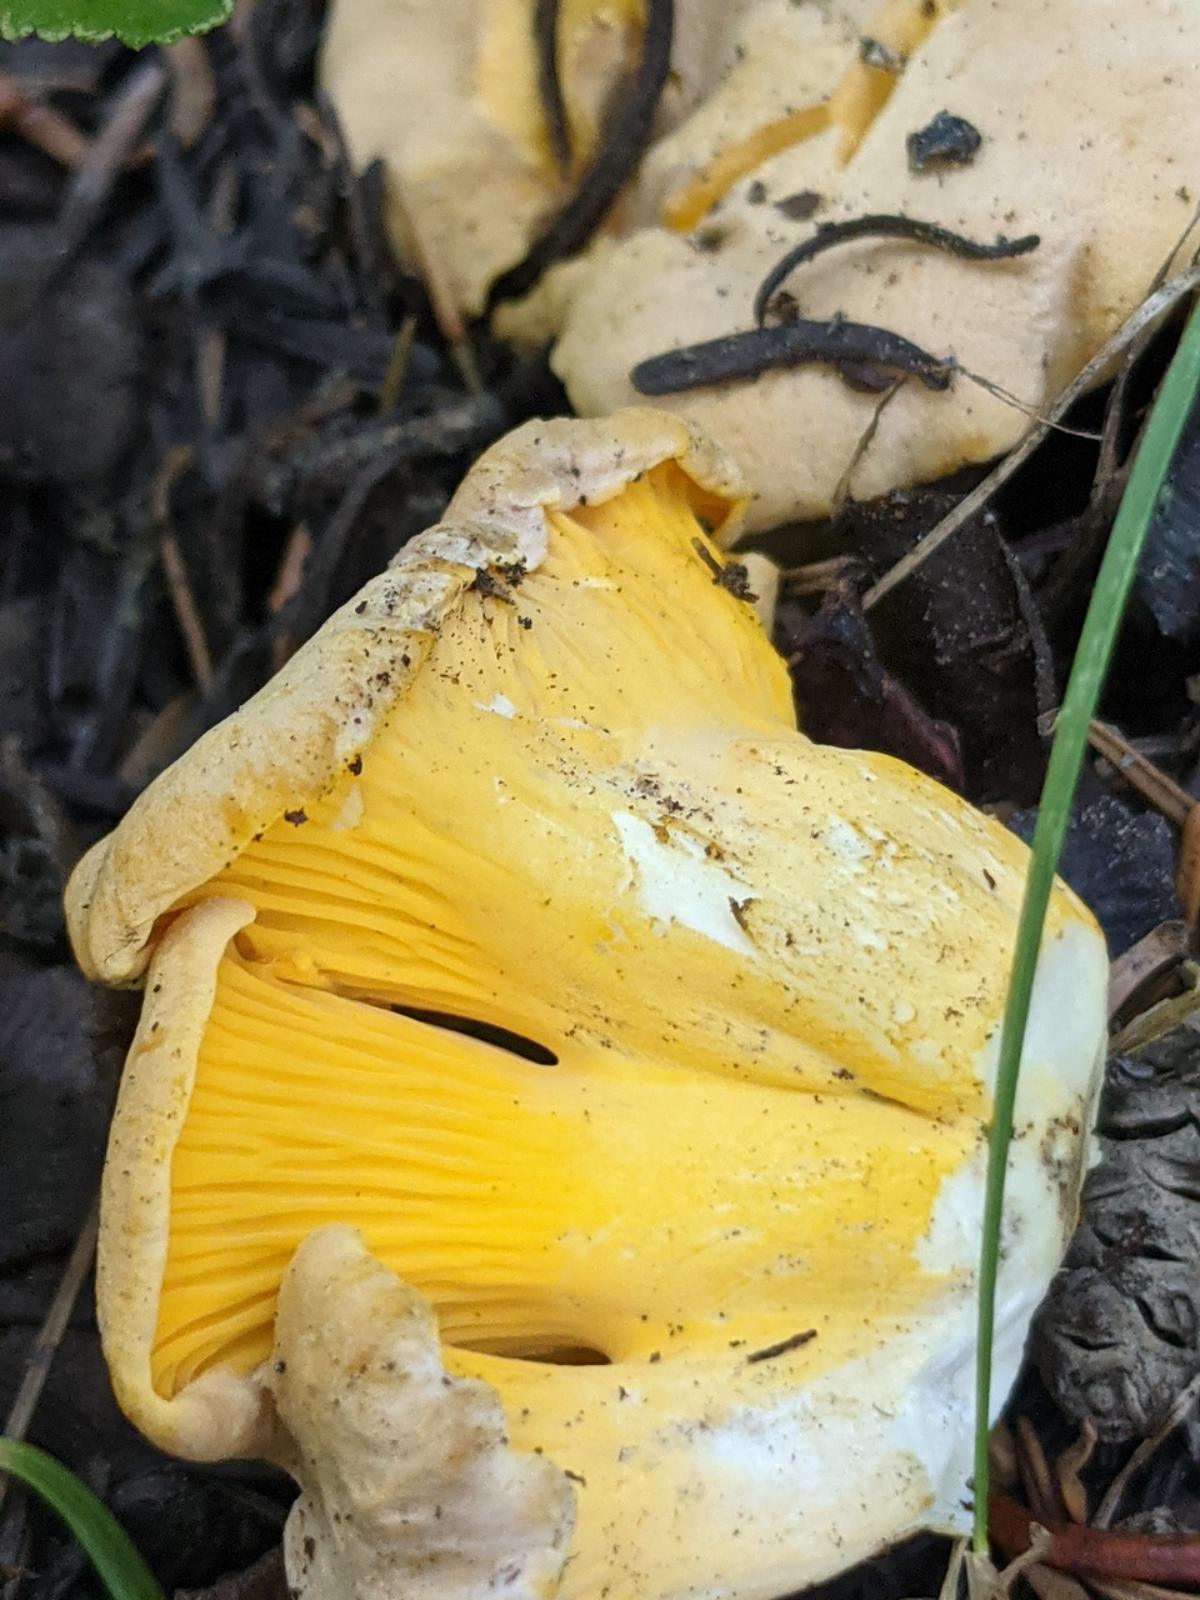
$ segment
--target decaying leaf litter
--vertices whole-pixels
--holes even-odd
[[[388,266],[377,175],[353,180],[334,121],[311,81],[320,9],[278,4],[244,10],[231,32],[159,56],[31,45],[4,51],[15,112],[0,150],[4,189],[20,198],[0,230],[13,284],[0,350],[12,434],[0,440],[9,521],[3,567],[3,908],[10,1041],[2,1093],[19,1112],[3,1120],[17,1209],[4,1273],[6,1388],[15,1394],[63,1263],[91,1209],[100,1141],[130,1014],[85,990],[69,969],[57,906],[67,867],[155,772],[260,683],[407,536],[435,520],[470,458],[516,421],[566,406],[543,362],[514,356],[474,328],[468,368],[431,315],[423,285]],[[820,685],[824,738],[891,750],[1010,816],[1036,796],[1046,724],[1130,444],[1173,336],[1169,325],[1122,382],[1119,410],[1108,392],[1083,400],[1067,420],[1103,441],[1054,435],[974,521],[864,616],[863,595],[981,474],[842,511],[774,548],[787,564],[777,638],[808,701]],[[1106,1362],[1087,1323],[1087,1296],[1047,1309],[1031,1374],[1013,1406],[1012,1492],[1047,1522],[1133,1520],[1132,1536],[1194,1527],[1189,1415],[1131,1473],[1114,1507],[1102,1502],[1137,1437],[1154,1428],[1194,1375],[1195,1323],[1162,1255],[1139,1250],[1148,1234],[1186,1226],[1194,1127],[1186,1030],[1142,1057],[1120,1057],[1103,1128],[1113,1147],[1092,1185],[1104,1207],[1089,1221],[1069,1270],[1116,1300],[1141,1352],[1090,1456],[1078,1439]],[[1164,934],[1196,900],[1187,836],[1199,738],[1188,689],[1197,605],[1189,534],[1192,452],[1180,455],[1177,496],[1165,506],[1105,709],[1123,745],[1100,731],[1067,869],[1105,922],[1120,974],[1155,940],[1133,1010],[1191,987],[1187,937]],[[157,1456],[117,1418],[105,1385],[83,1291],[32,1414],[28,1437],[58,1452],[112,1502],[165,1584],[196,1587],[249,1564],[275,1546],[290,1487],[261,1468],[203,1472]],[[6,1496],[0,1556],[26,1591],[63,1593],[89,1583],[78,1555],[13,1493]],[[838,1592],[931,1593],[945,1552],[928,1540],[832,1585]],[[1090,1566],[1099,1593],[1152,1574],[1170,1588],[1190,1580],[1186,1566],[1135,1570]],[[1140,1114],[1130,1084],[1151,1084]]]

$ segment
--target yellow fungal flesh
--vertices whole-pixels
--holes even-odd
[[[827,128],[830,122],[829,105],[823,102],[791,112],[755,130],[749,135],[722,149],[712,161],[665,201],[662,207],[663,224],[676,231],[689,231],[737,183],[772,157]]]
[[[533,24],[535,0],[484,0],[480,13],[481,37],[475,61],[475,87],[486,113],[530,162],[539,166],[548,180],[556,173],[539,86]],[[593,97],[587,93],[599,53],[607,67],[614,43],[618,58],[635,55],[644,23],[644,0],[561,0],[558,24],[558,73],[576,166],[585,164],[600,134]]]
[[[495,1353],[639,1361],[674,1344],[724,1350],[731,1341],[771,1344],[811,1318],[821,1331],[805,1361],[818,1371],[878,1342],[864,1304],[902,1318],[945,1285],[917,1259],[939,1186],[977,1141],[980,1089],[971,1064],[984,1045],[995,998],[967,950],[941,949],[935,1015],[868,980],[865,969],[899,924],[915,934],[937,912],[919,890],[937,864],[921,843],[921,815],[936,829],[935,786],[880,757],[864,757],[863,804],[852,818],[830,809],[831,771],[847,758],[796,737],[787,677],[749,609],[715,584],[720,560],[704,532],[724,510],[671,464],[654,469],[604,505],[550,513],[550,553],[534,573],[495,576],[468,593],[384,730],[324,796],[278,822],[190,900],[233,895],[257,911],[225,956],[172,1169],[169,1246],[151,1368],[164,1397],[213,1366],[247,1372],[269,1351],[276,1286],[294,1248],[311,1229],[336,1220],[360,1226],[372,1251],[434,1303],[447,1342]],[[879,868],[892,903],[875,929],[837,914],[830,876]],[[558,1062],[544,1066],[423,1019],[427,1012],[483,1022],[536,1042]],[[1003,937],[1012,912],[979,871],[972,913]],[[897,777],[911,788],[914,832],[901,844],[888,828]],[[922,953],[897,946],[889,959],[901,986]]]
[[[860,56],[847,69],[830,99],[830,119],[840,131],[836,154],[839,167],[848,164],[876,117],[883,110],[909,57],[917,51],[941,19],[967,0],[885,0],[864,31],[864,46],[875,45],[895,60],[895,68],[877,64]]]
[[[414,1515],[459,1596],[465,1555],[485,1577],[537,1556],[524,1600],[567,1600],[720,1593],[773,1600],[918,1526],[952,1523],[962,1496],[977,1216],[990,1076],[1026,857],[1021,843],[955,796],[887,757],[814,746],[796,728],[788,676],[712,541],[738,512],[741,485],[704,440],[646,412],[606,421],[530,423],[477,464],[447,514],[341,611],[268,688],[160,780],[71,880],[71,934],[92,969],[116,979],[149,970],[142,1019],[126,1065],[106,1163],[97,1284],[102,1333],[118,1402],[158,1443],[196,1460],[264,1454],[298,1476],[303,1492],[289,1523],[289,1574],[324,1600],[394,1589],[398,1558],[423,1566]],[[1015,1252],[998,1355],[1006,1376],[1036,1292],[1056,1266],[1079,1185],[1081,1130],[1103,1029],[1104,947],[1081,907],[1063,890],[1052,901],[1027,1053],[1008,1199]]]
[[[831,127],[838,132],[834,159],[839,167],[847,165],[889,97],[907,59],[923,44],[939,20],[966,0],[885,0],[864,31],[863,50],[873,44],[896,65],[879,65],[861,55],[849,64],[828,100],[803,107],[765,124],[718,151],[712,159],[663,202],[660,218],[665,226],[675,231],[688,232],[739,182],[775,156]]]
[[[293,1250],[313,1228],[349,1219],[362,1230],[370,1251],[432,1302],[449,1344],[542,1358],[583,1350],[615,1361],[640,1360],[674,1346],[725,1351],[734,1338],[765,1345],[792,1334],[807,1307],[822,1325],[812,1356],[820,1369],[862,1347],[864,1305],[884,1304],[896,1316],[915,1311],[940,1280],[920,1273],[912,1256],[942,1177],[962,1159],[969,1135],[903,1108],[693,1073],[683,1061],[637,1059],[568,1044],[556,1066],[543,1066],[378,1007],[282,982],[233,953],[223,962],[186,1126],[174,1156],[171,1238],[154,1360],[156,1384],[171,1394],[212,1364],[249,1372],[270,1350],[275,1291]]]

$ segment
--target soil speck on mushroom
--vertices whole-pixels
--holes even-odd
[[[906,144],[910,169],[915,172],[923,172],[929,168],[944,165],[967,165],[974,159],[984,141],[978,129],[965,118],[942,110],[925,126],[907,135]]]

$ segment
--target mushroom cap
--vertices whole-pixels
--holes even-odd
[[[902,240],[869,238],[839,246],[797,270],[785,284],[807,319],[846,318],[888,329],[998,385],[1019,403],[957,376],[944,393],[909,380],[888,404],[848,487],[858,500],[936,478],[1006,452],[1139,302],[1178,246],[1200,191],[1200,69],[1198,0],[1150,0],[1134,14],[1119,0],[1014,0],[940,7],[926,37],[912,49],[888,96],[846,107],[845,88],[872,79],[836,11],[764,0],[728,23],[744,48],[738,68],[708,83],[696,111],[660,139],[644,159],[620,239],[602,239],[588,256],[553,270],[526,304],[501,308],[496,327],[514,338],[559,336],[551,358],[577,412],[596,416],[637,398],[630,372],[650,356],[752,328],[754,290],[785,252],[824,224],[884,212],[934,222],[980,243],[1037,233],[1040,247],[1011,261],[969,261]],[[831,514],[836,489],[874,415],[879,396],[851,389],[829,365],[807,365],[654,399],[696,422],[730,451],[755,491],[744,523],[748,531]],[[795,109],[829,97],[830,125],[746,170],[686,232],[668,225],[663,214],[727,152]],[[970,161],[911,170],[906,140],[949,108],[982,135]],[[919,0],[887,0],[859,31],[899,37],[906,11],[919,15]],[[814,209],[787,213],[805,195]]]
[[[452,300],[470,315],[482,312],[492,281],[522,259],[534,237],[567,200],[582,162],[594,148],[607,102],[640,41],[645,0],[560,0],[558,61],[565,110],[576,159],[571,174],[557,171],[539,94],[532,0],[333,0],[322,44],[321,75],[359,167],[382,158],[389,181],[387,220],[394,245],[404,258],[419,260],[422,243],[441,266]],[[748,0],[723,0],[720,6],[678,7],[669,76],[659,107],[658,126],[670,126],[693,104],[698,86],[715,74],[730,43],[717,22],[722,9],[741,12]]]
[[[453,497],[444,522],[410,542],[381,574],[344,605],[248,704],[205,735],[137,799],[118,828],[88,851],[74,871],[66,895],[67,914],[76,960],[92,980],[121,985],[144,975],[157,919],[224,868],[261,832],[303,797],[324,791],[371,739],[422,667],[444,612],[452,610],[479,566],[522,564],[534,569],[546,555],[546,510],[577,504],[584,484],[590,504],[601,504],[620,492],[631,478],[667,462],[676,462],[711,509],[722,541],[733,539],[746,494],[730,460],[686,420],[648,408],[631,407],[604,423],[583,427],[559,420],[527,424],[480,457]],[[188,815],[188,829],[164,825],[172,815]]]
[[[816,747],[796,730],[788,676],[716,553],[741,500],[733,470],[678,419],[635,410],[601,422],[530,423],[492,449],[467,477],[443,524],[414,541],[257,696],[164,775],[80,866],[67,895],[72,939],[89,970],[115,982],[145,975],[147,998],[121,1086],[104,1180],[97,1300],[106,1354],[121,1406],[159,1444],[199,1459],[262,1452],[289,1465],[304,1489],[289,1545],[290,1580],[320,1599],[368,1592],[430,1537],[447,1598],[502,1583],[521,1547],[520,1582],[565,1596],[769,1598],[832,1573],[915,1527],[959,1525],[969,1464],[975,1273],[991,1084],[1027,853],[1017,838],[930,780],[886,756]],[[1025,1047],[999,1295],[998,1401],[1015,1371],[1026,1327],[1073,1226],[1105,1026],[1106,953],[1094,920],[1062,885],[1052,897]],[[488,1385],[505,1415],[505,1447],[477,1388],[439,1410],[421,1301],[437,1316],[447,1395],[460,1380]],[[392,1461],[406,1414],[430,1430],[417,1474]],[[443,1484],[455,1497],[452,1540],[429,1530]],[[559,1471],[558,1491],[527,1459],[533,1451]],[[371,1508],[347,1529],[332,1508]],[[452,1450],[465,1408],[478,1422]],[[335,1226],[360,1230],[367,1258]]]

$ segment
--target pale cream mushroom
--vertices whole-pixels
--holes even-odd
[[[630,372],[648,357],[754,327],[754,289],[784,253],[826,223],[886,212],[937,223],[977,243],[1037,234],[1039,248],[1010,261],[968,261],[915,243],[873,238],[847,243],[796,271],[786,284],[804,318],[839,316],[888,329],[1006,389],[1017,404],[959,376],[941,393],[910,379],[888,404],[848,486],[860,500],[939,477],[1006,451],[1138,303],[1176,247],[1200,196],[1200,6],[1196,0],[1148,0],[1132,10],[1123,0],[965,0],[960,6],[891,0],[861,21],[861,35],[882,42],[892,73],[863,61],[838,9],[766,0],[730,24],[745,45],[741,61],[644,160],[624,234],[551,273],[531,302],[501,310],[498,327],[519,338],[559,337],[551,360],[578,413],[598,415],[638,398]],[[745,525],[751,530],[830,514],[837,488],[876,410],[878,395],[853,390],[828,363],[653,398],[704,427],[732,453],[754,490]],[[969,121],[981,138],[968,163],[910,169],[907,139],[947,110]],[[764,131],[787,137],[789,106],[796,139],[763,160]],[[823,100],[829,121],[814,132],[801,113]],[[812,62],[821,62],[824,88],[811,83]]]
[[[537,1600],[556,1593],[574,1526],[571,1482],[549,1459],[509,1447],[501,1402],[486,1382],[446,1374],[430,1304],[369,1254],[351,1228],[331,1226],[310,1233],[297,1249],[279,1287],[273,1354],[263,1376],[280,1423],[277,1460],[304,1485],[287,1521],[285,1550],[291,1590],[318,1600],[349,1595],[362,1600]]]
[[[453,303],[471,315],[483,311],[492,282],[517,262],[570,196],[598,143],[601,127],[642,43],[646,0],[560,0],[557,59],[571,159],[565,166],[557,157],[540,91],[535,29],[537,0],[333,0],[323,43],[321,73],[359,165],[382,158],[389,183],[387,219],[397,251],[420,269],[433,262]],[[694,104],[702,85],[724,70],[732,43],[712,18],[744,9],[749,0],[706,0],[700,7],[677,8],[668,75],[657,108],[658,127],[671,126]]]

